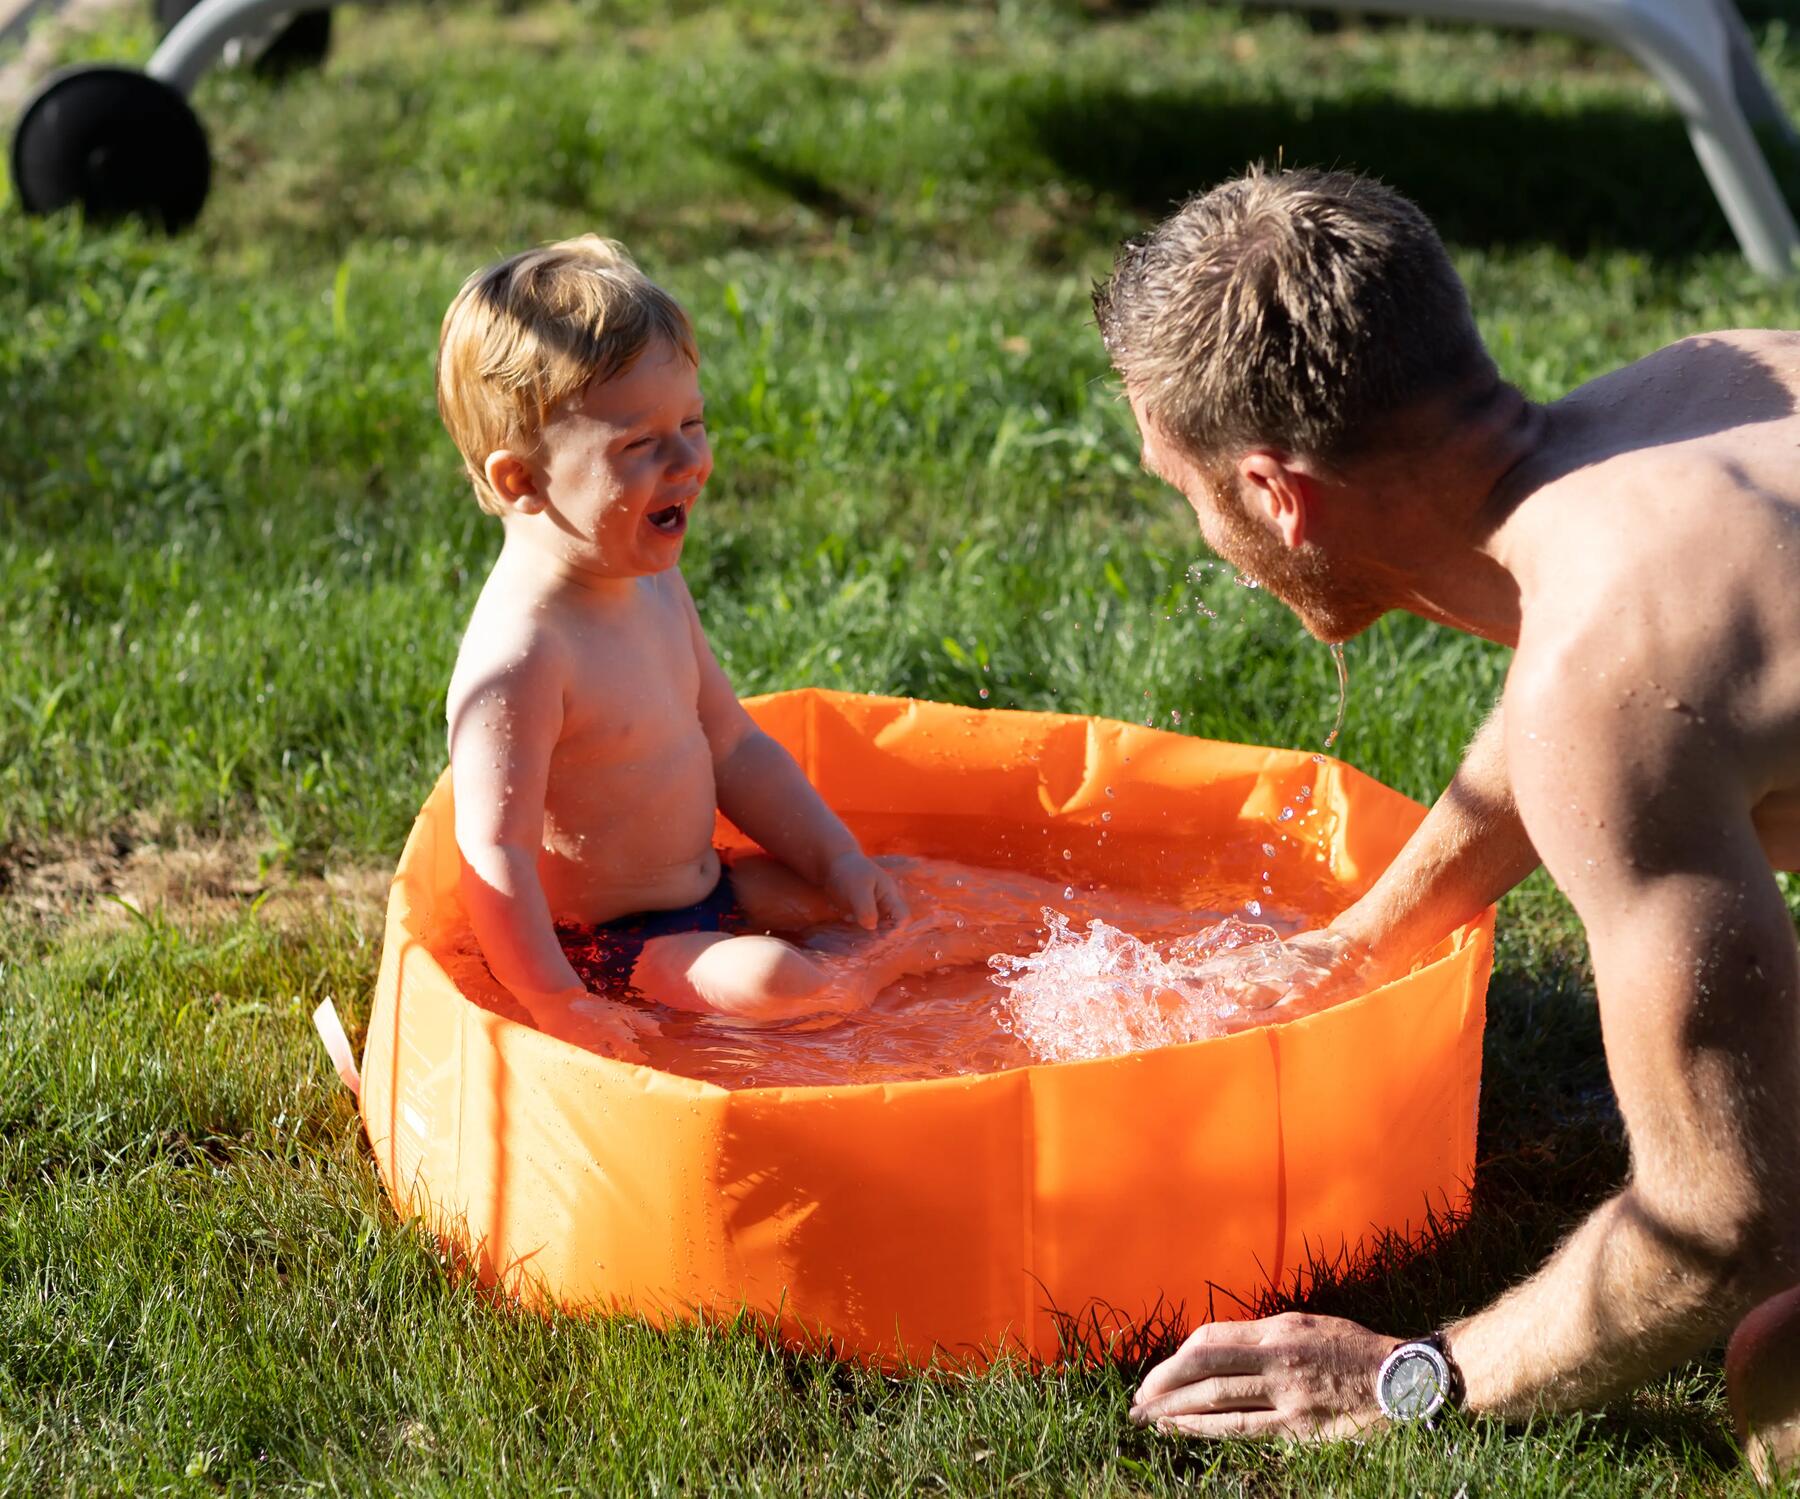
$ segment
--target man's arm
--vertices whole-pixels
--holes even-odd
[[[1454,778],[1392,864],[1364,895],[1331,922],[1326,931],[1369,955],[1369,963],[1382,977],[1404,971],[1414,957],[1455,929],[1472,920],[1531,873],[1540,860],[1518,814],[1508,774],[1503,711],[1498,705],[1475,735]]]
[[[1336,1002],[1352,987],[1360,991],[1406,973],[1419,954],[1480,914],[1529,874],[1540,862],[1518,815],[1508,777],[1502,710],[1497,706],[1473,739],[1453,780],[1389,867],[1366,893],[1324,927],[1282,940],[1279,961],[1270,961],[1259,947],[1241,948],[1209,960],[1205,968],[1239,995],[1243,1025],[1263,1024],[1269,1007],[1278,1003],[1284,1018],[1296,1018]]]
[[[1800,968],[1792,926],[1751,823],[1751,795],[1731,740],[1713,735],[1704,718],[1659,693],[1565,707],[1562,694],[1543,693],[1508,741],[1521,810],[1548,867],[1583,919],[1592,952],[1608,1063],[1631,1146],[1633,1175],[1624,1189],[1592,1215],[1535,1277],[1449,1334],[1473,1407],[1518,1414],[1540,1405],[1571,1407],[1598,1402],[1696,1352],[1756,1303],[1800,1278]]]
[[[1747,781],[1726,745],[1690,710],[1664,708],[1662,691],[1625,705],[1609,700],[1570,704],[1560,692],[1509,694],[1506,752],[1526,831],[1589,928],[1607,1056],[1632,1148],[1633,1176],[1529,1281],[1448,1332],[1472,1408],[1507,1413],[1598,1402],[1704,1346],[1750,1307],[1800,1278],[1800,963],[1792,928],[1751,823]],[[1143,1382],[1133,1418],[1196,1435],[1342,1435],[1379,1420],[1373,1388],[1376,1363],[1393,1341],[1343,1319],[1291,1314],[1254,1322],[1205,1325]]]

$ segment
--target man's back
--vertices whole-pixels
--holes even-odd
[[[1516,672],[1576,709],[1598,703],[1616,709],[1621,734],[1645,743],[1629,726],[1635,709],[1686,715],[1703,739],[1717,737],[1716,775],[1741,776],[1771,860],[1787,868],[1800,862],[1800,546],[1800,335],[1742,331],[1686,340],[1581,387],[1549,408],[1545,440],[1524,478],[1532,487],[1504,524],[1502,546],[1520,581],[1522,619]],[[1587,753],[1617,752],[1593,743]]]

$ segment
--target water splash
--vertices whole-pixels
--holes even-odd
[[[1047,940],[1030,955],[999,955],[989,960],[997,982],[1006,992],[994,1010],[997,1021],[1039,1061],[1064,1061],[1104,1057],[1223,1035],[1278,1001],[1304,966],[1283,945],[1273,927],[1230,918],[1159,948],[1097,918],[1088,922],[1084,933],[1075,930],[1066,916],[1046,908]],[[1214,961],[1237,948],[1258,949],[1224,966]]]

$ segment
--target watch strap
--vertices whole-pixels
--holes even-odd
[[[1447,1328],[1440,1328],[1419,1341],[1423,1342],[1434,1348],[1443,1359],[1449,1374],[1449,1386],[1445,1393],[1445,1405],[1459,1410],[1463,1407],[1466,1391],[1462,1372],[1448,1346]]]

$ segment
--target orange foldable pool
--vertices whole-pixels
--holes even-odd
[[[1151,1052],[917,1082],[735,1090],[605,1058],[537,1033],[471,953],[446,774],[424,806],[397,868],[363,1064],[362,1113],[380,1170],[402,1214],[417,1214],[468,1257],[480,1278],[539,1304],[636,1312],[657,1321],[751,1307],[798,1341],[829,1337],[840,1351],[881,1361],[982,1360],[1003,1347],[1050,1359],[1059,1352],[1059,1316],[1104,1310],[1089,1326],[1122,1329],[1161,1306],[1230,1315],[1318,1254],[1419,1227],[1429,1210],[1462,1205],[1473,1173],[1484,1000],[1492,953],[1492,915],[1459,931],[1408,976],[1305,1019]],[[801,690],[749,701],[752,717],[787,747],[868,849],[1055,870],[1160,895],[1252,878],[1226,866],[1300,800],[1311,810],[1286,873],[1322,922],[1374,880],[1424,815],[1415,803],[1341,763],[1300,752],[1222,744],[1105,720]]]

